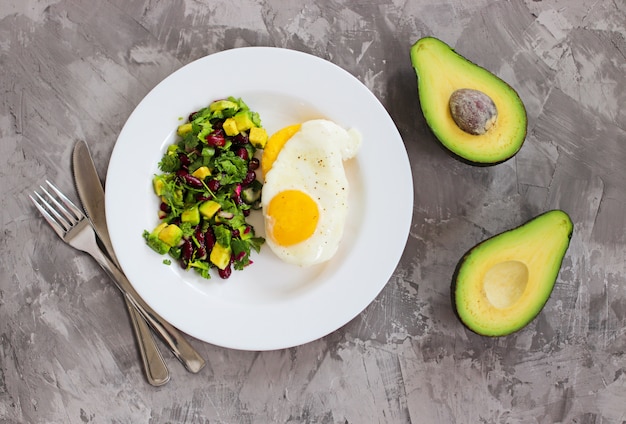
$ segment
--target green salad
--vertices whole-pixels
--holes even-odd
[[[168,147],[159,164],[160,173],[153,177],[154,192],[161,200],[159,212],[160,223],[151,231],[144,231],[143,236],[150,247],[161,255],[168,255],[186,269],[193,269],[205,278],[211,278],[210,269],[215,268],[221,278],[228,279],[233,269],[240,270],[252,263],[250,256],[252,251],[259,252],[264,239],[255,235],[254,229],[246,220],[252,209],[259,209],[262,184],[256,177],[256,170],[260,164],[254,153],[265,146],[267,134],[261,123],[258,113],[254,112],[239,98],[230,98],[214,101],[206,107],[191,114],[186,122],[177,128],[177,141]],[[172,259],[166,258],[163,263],[171,263]]]

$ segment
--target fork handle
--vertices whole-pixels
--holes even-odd
[[[149,326],[132,302],[125,298],[125,303],[128,310],[133,330],[135,334],[138,347],[148,382],[154,386],[161,386],[167,383],[170,379],[169,371],[160,351],[157,346]]]
[[[132,285],[125,276],[113,262],[100,252],[97,252],[101,254],[94,255],[94,258],[112,279],[128,301],[133,304],[143,317],[153,329],[163,340],[170,348],[173,353],[189,372],[195,373],[199,372],[205,365],[205,361],[202,357],[185,338],[181,335],[179,331],[160,316],[141,298]]]
[[[135,336],[140,356],[145,372],[146,378],[150,384],[157,387],[166,384],[170,379],[170,374],[164,359],[156,343],[150,327],[147,322],[131,301],[124,297],[124,302],[127,307],[131,323]],[[119,270],[120,266],[116,257],[109,238],[107,229],[103,227],[104,237],[102,237],[102,231],[98,231],[98,227],[93,227],[102,242],[108,257]]]

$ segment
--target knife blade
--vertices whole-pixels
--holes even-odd
[[[109,235],[106,220],[104,204],[104,191],[87,145],[84,141],[80,141],[75,144],[72,158],[75,184],[83,207],[92,225],[106,252],[111,259],[119,268],[119,264],[115,255]],[[128,309],[133,329],[148,382],[154,386],[160,386],[168,382],[170,378],[169,371],[147,323],[139,313],[131,302],[127,300],[125,302]]]
[[[73,156],[75,179],[79,196],[90,220],[95,216],[98,227],[96,233],[104,236],[111,247],[108,229],[106,225],[106,218],[104,206],[104,192],[86,143],[81,140],[76,143]],[[203,358],[178,330],[153,311],[148,321],[153,330],[159,335],[175,356],[185,367],[189,371],[196,374],[207,364]],[[91,205],[86,209],[85,204]],[[106,233],[103,228],[107,229]],[[94,206],[98,206],[97,210]]]
[[[109,235],[105,212],[105,193],[86,142],[80,140],[75,144],[72,158],[75,184],[81,201],[88,217],[92,223],[95,230],[107,253],[119,268],[119,264],[115,255]]]

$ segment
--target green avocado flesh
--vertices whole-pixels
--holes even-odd
[[[512,157],[519,151],[526,137],[527,123],[526,109],[516,91],[505,82],[487,70],[471,62],[455,52],[451,47],[439,40],[431,37],[426,37],[417,41],[411,48],[411,60],[417,76],[419,97],[423,114],[428,125],[441,144],[458,157],[476,165],[488,165],[502,162]],[[458,89],[476,90],[485,94],[494,102],[497,112],[495,123],[484,134],[474,135],[461,129],[455,121],[450,111],[450,97]]]
[[[514,332],[524,327],[536,317],[545,305],[552,291],[573,232],[573,224],[568,215],[560,210],[552,210],[536,217],[516,228],[497,235],[482,242],[474,247],[461,259],[452,283],[452,298],[458,316],[465,326],[476,333],[488,336],[503,336]]]

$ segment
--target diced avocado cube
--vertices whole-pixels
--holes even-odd
[[[204,202],[198,207],[200,213],[205,219],[209,219],[211,218],[220,210],[221,206],[219,203],[212,200],[208,200]]]
[[[182,212],[181,216],[181,220],[182,222],[186,222],[194,226],[199,224],[200,222],[200,214],[198,206],[194,206],[192,207],[187,209]]]
[[[168,225],[167,222],[162,222],[153,230],[151,234],[158,236],[159,233]]]
[[[178,126],[177,130],[177,134],[182,137],[183,136],[192,131],[192,124],[190,123],[186,123],[179,126]]]
[[[227,100],[217,100],[219,101],[212,102],[209,106],[209,111],[212,112],[220,111],[226,109],[233,109],[238,108],[238,107],[237,103]]]
[[[183,232],[181,228],[174,224],[166,224],[165,228],[162,229],[158,234],[158,238],[167,245],[171,247],[178,245],[182,238]]]
[[[237,124],[234,118],[229,118],[224,121],[223,125],[223,129],[228,136],[234,136],[238,134],[239,132],[238,127],[237,129]]]
[[[203,180],[208,176],[212,175],[211,169],[206,166],[202,166],[196,170],[191,174],[195,177],[201,180]]]
[[[209,258],[211,262],[221,270],[225,269],[228,265],[230,261],[231,253],[231,247],[226,247],[220,244],[221,243],[216,243],[211,251],[210,257]]]
[[[157,237],[155,237],[149,236],[147,239],[147,243],[149,247],[158,253],[162,255],[166,253],[170,250],[170,246],[163,242]]]
[[[239,111],[233,118],[235,121],[239,132],[247,131],[248,130],[255,126],[251,119],[249,111]]]
[[[165,182],[162,175],[158,175],[153,178],[153,187],[155,192],[157,196],[161,196],[164,192]]]
[[[249,134],[249,140],[252,145],[257,148],[262,149],[264,148],[268,138],[268,135],[265,129],[261,127],[251,127]]]
[[[170,246],[160,240],[158,236],[162,229],[169,225],[164,222],[159,225],[151,232],[144,231],[143,235],[146,240],[148,246],[160,254],[164,254],[168,252],[170,248]]]

